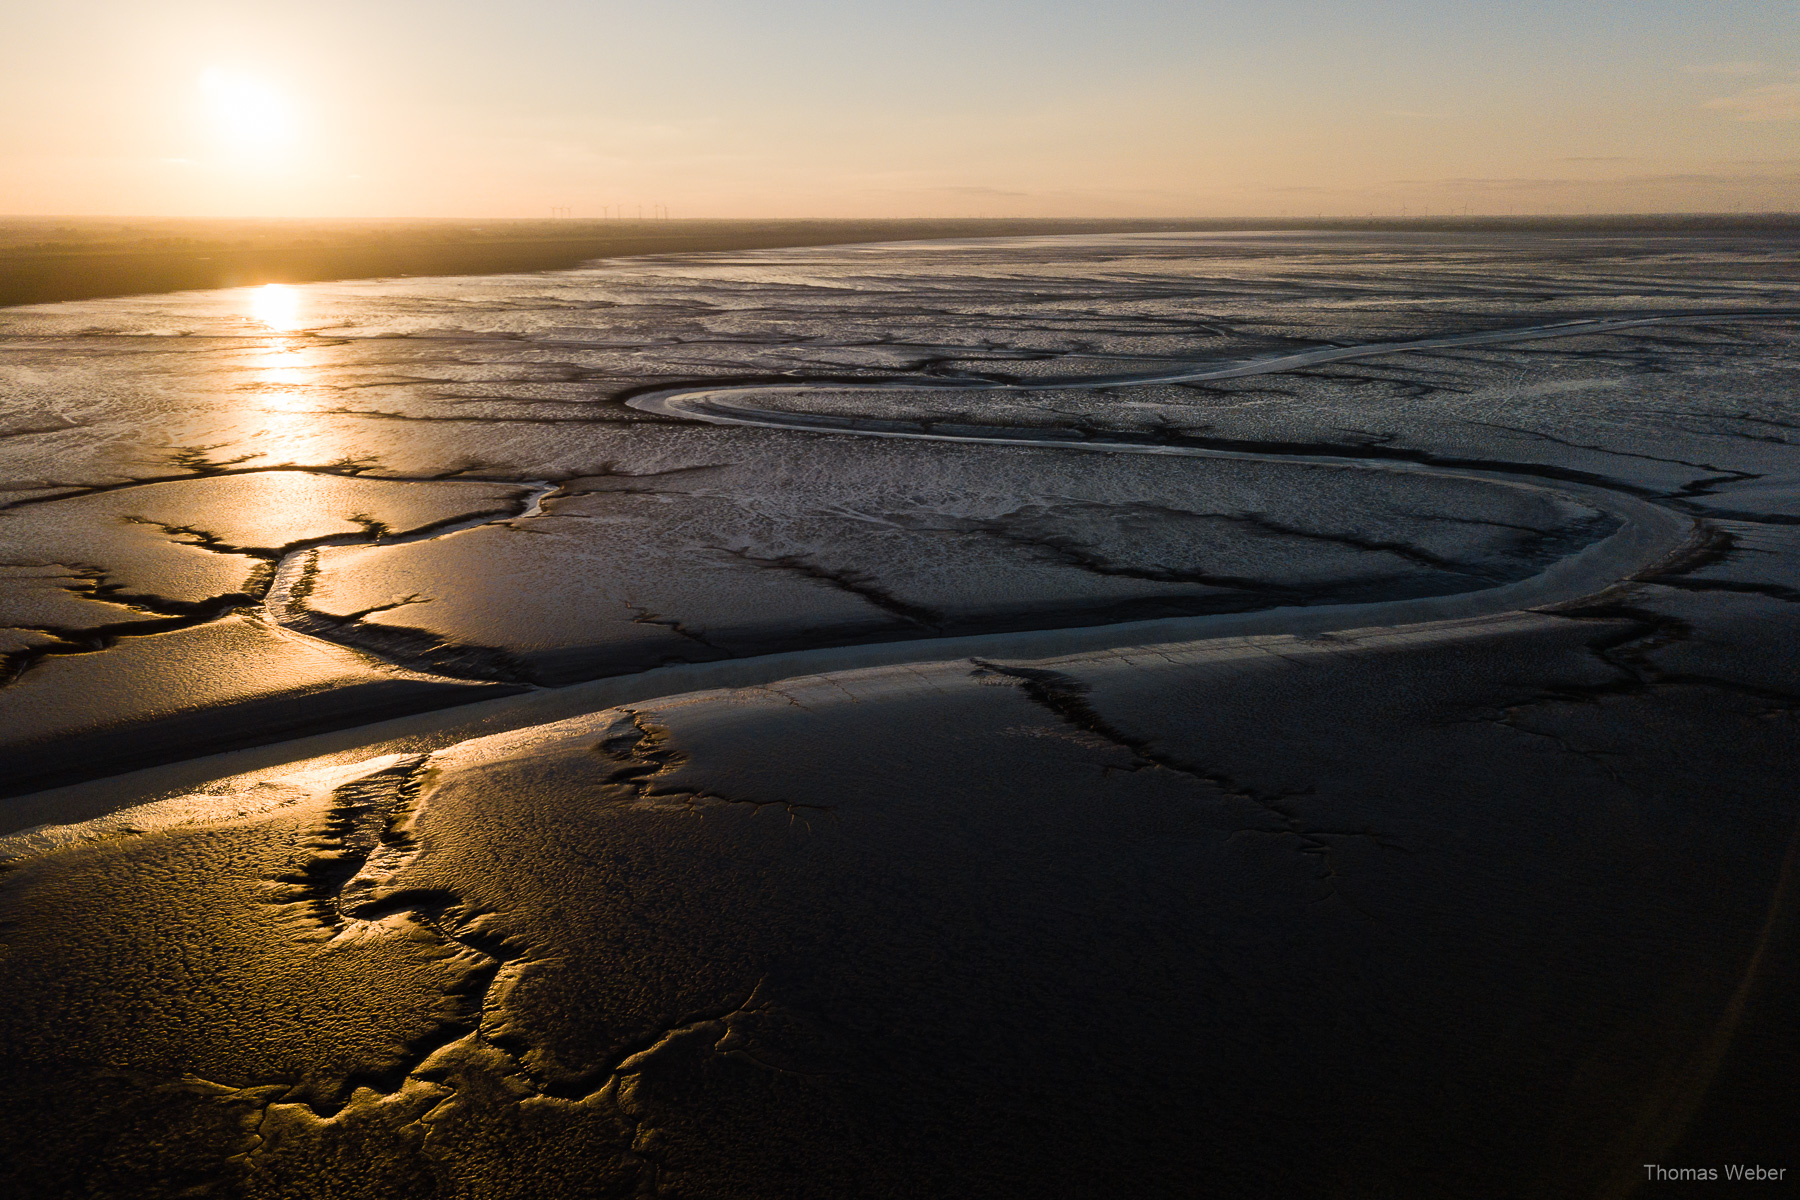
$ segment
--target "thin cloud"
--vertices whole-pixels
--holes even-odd
[[[1736,120],[1754,122],[1800,120],[1800,84],[1774,84],[1752,90],[1735,96],[1716,98],[1706,102],[1705,108],[1730,113]]]
[[[1708,64],[1696,64],[1684,66],[1682,70],[1689,74],[1724,76],[1747,76],[1760,73],[1768,69],[1765,63],[1748,61],[1730,61]]]
[[[926,190],[954,192],[959,194],[994,197],[1005,197],[1010,198],[1031,196],[1032,192],[1005,190],[991,187],[968,185],[946,185]]]
[[[1771,167],[1795,169],[1800,169],[1800,157],[1786,156],[1787,157],[1735,159],[1716,160],[1714,165],[1723,168],[1767,168]]]
[[[1690,185],[1793,186],[1800,181],[1800,175],[1764,173],[1670,173],[1666,174],[1644,174],[1600,180],[1590,178],[1472,177],[1394,181],[1389,187],[1426,186],[1477,190],[1590,189],[1599,186],[1649,187]]]
[[[1620,163],[1638,161],[1642,161],[1636,157],[1626,156],[1563,156],[1559,161],[1572,162],[1599,163]]]

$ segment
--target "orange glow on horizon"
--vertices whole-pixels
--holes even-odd
[[[299,21],[283,8],[197,0],[148,5],[96,0],[86,5],[17,5],[6,30],[15,53],[1,77],[0,214],[113,216],[616,219],[671,210],[677,217],[1267,217],[1792,210],[1800,183],[1800,60],[1783,50],[1800,34],[1800,9],[1779,0],[1743,0],[1735,6],[1657,5],[1658,19],[1625,20],[1605,6],[1538,6],[1528,12],[1444,4],[1177,5],[1151,0],[1102,7],[993,0],[961,8],[952,38],[937,6],[841,7],[709,5],[705,21],[682,8],[530,0],[523,6],[471,6],[457,19],[423,19],[424,7],[318,0]]]

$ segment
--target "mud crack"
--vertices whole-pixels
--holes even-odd
[[[338,931],[346,927],[346,907],[354,907],[359,895],[366,895],[369,886],[351,887],[377,854],[388,856],[411,848],[411,839],[400,831],[401,823],[417,803],[426,773],[427,754],[403,755],[390,765],[336,788],[322,827],[304,844],[313,854],[297,871],[277,877],[276,882],[285,886],[273,897],[277,903],[301,905],[321,924]]]
[[[654,780],[672,773],[687,762],[687,756],[675,746],[670,731],[649,721],[642,713],[623,708],[621,717],[594,748],[615,764],[607,778],[608,785],[629,787],[632,801],[661,805],[677,804],[694,811],[705,805],[746,805],[756,808],[781,808],[793,822],[806,824],[806,813],[835,813],[835,806],[728,796],[707,789],[658,788]]]
[[[299,633],[363,651],[406,668],[452,678],[487,682],[532,683],[530,668],[516,656],[499,648],[452,641],[430,632],[408,626],[368,624],[363,619],[376,613],[430,602],[416,594],[340,616],[313,609],[306,602],[316,586],[320,574],[319,551],[315,549],[285,561],[266,597],[265,609],[277,624]]]
[[[856,596],[876,607],[913,625],[936,632],[941,629],[945,621],[944,615],[924,606],[901,599],[879,586],[873,576],[853,569],[828,567],[803,554],[776,556],[758,556],[743,548],[715,546],[715,550],[759,568],[790,572],[828,585]]]
[[[692,629],[676,618],[665,617],[644,606],[625,599],[622,604],[633,613],[632,623],[650,625],[664,628],[677,635],[697,643],[726,657],[735,657],[732,652],[710,641],[702,632]]]
[[[1327,893],[1346,900],[1336,886],[1342,877],[1335,862],[1335,840],[1360,838],[1384,849],[1406,850],[1403,846],[1370,829],[1324,830],[1309,826],[1287,801],[1296,797],[1316,794],[1316,786],[1270,792],[1249,787],[1221,772],[1188,762],[1157,749],[1150,740],[1127,733],[1103,717],[1088,701],[1089,685],[1068,675],[1045,669],[1003,665],[986,660],[972,659],[977,677],[988,673],[1018,680],[1025,696],[1070,726],[1111,743],[1129,752],[1141,767],[1153,767],[1183,775],[1221,795],[1249,802],[1271,819],[1273,827],[1244,829],[1242,833],[1272,834],[1293,839],[1300,853],[1316,856],[1319,866],[1318,878],[1326,887]]]

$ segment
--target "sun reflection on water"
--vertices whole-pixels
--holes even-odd
[[[275,332],[292,332],[302,327],[299,319],[300,293],[295,287],[282,284],[268,284],[250,291],[250,317]]]
[[[246,398],[236,420],[237,438],[257,456],[258,463],[327,463],[343,457],[346,453],[330,421],[321,415],[321,367],[317,359],[321,350],[308,344],[309,339],[284,339],[253,343],[253,351],[241,359],[241,372],[233,379],[233,389]],[[258,300],[266,288],[255,290]]]

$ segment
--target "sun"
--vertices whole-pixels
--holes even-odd
[[[286,150],[294,138],[296,124],[292,103],[274,87],[260,80],[214,67],[202,72],[198,85],[206,101],[209,117],[216,133],[231,150],[243,154],[269,154]]]

